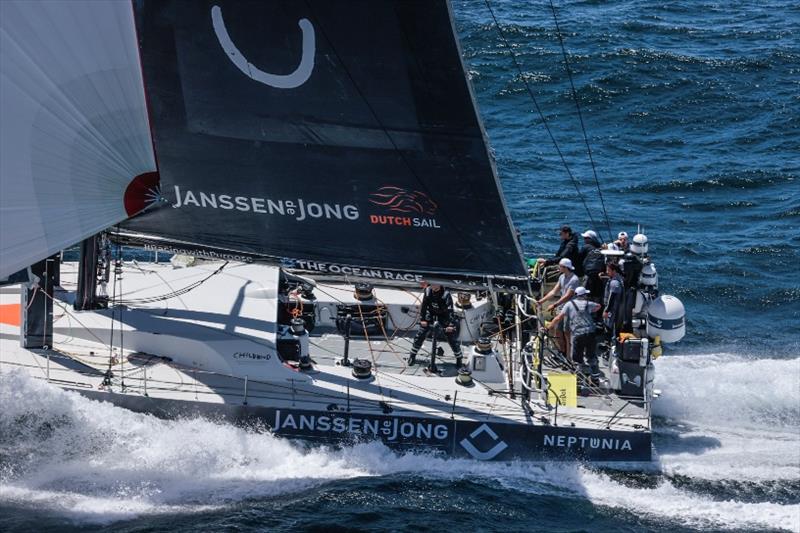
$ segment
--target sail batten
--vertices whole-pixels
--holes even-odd
[[[126,212],[126,191],[138,176],[156,171],[144,97],[144,92],[131,6],[122,2],[37,2],[8,0],[0,3],[0,234],[0,279],[127,218],[136,212]]]

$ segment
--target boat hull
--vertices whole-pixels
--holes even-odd
[[[380,441],[388,447],[399,451],[420,450],[453,457],[503,461],[518,460],[588,461],[593,462],[648,462],[652,460],[651,432],[647,431],[625,431],[558,426],[541,423],[506,423],[493,420],[489,422],[451,418],[447,415],[441,417],[403,416],[389,412],[378,414],[343,410],[333,404],[326,410],[314,410],[165,399],[93,390],[77,390],[83,395],[92,399],[106,401],[130,410],[169,419],[199,416],[229,422],[246,427],[263,429],[281,437],[294,438],[322,444],[345,445],[368,441]]]

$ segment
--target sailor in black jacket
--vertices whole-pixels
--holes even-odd
[[[584,241],[584,245],[579,254],[579,260],[586,278],[584,286],[592,296],[590,299],[595,299],[599,302],[604,289],[604,282],[600,277],[605,269],[605,259],[601,251],[602,244],[596,232],[592,230],[588,230],[582,234]]]
[[[579,277],[583,275],[582,266],[579,260],[579,250],[578,235],[572,231],[571,226],[565,225],[560,228],[561,243],[554,257],[546,258],[541,258],[537,261],[547,266],[558,264],[562,258],[568,258],[576,268],[576,273]]]
[[[416,356],[419,350],[436,323],[443,329],[448,342],[455,356],[457,368],[462,366],[462,350],[457,338],[458,332],[458,321],[453,312],[453,300],[450,292],[439,285],[431,285],[425,289],[419,313],[420,326],[417,334],[414,339],[412,349],[407,363],[412,366],[416,361]]]

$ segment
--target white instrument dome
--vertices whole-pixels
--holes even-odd
[[[681,340],[685,334],[685,309],[683,304],[678,298],[670,295],[663,295],[651,302],[647,310],[647,333],[649,337],[660,336],[663,343],[672,343]]]
[[[648,239],[646,235],[639,233],[634,236],[630,245],[630,251],[635,254],[640,255],[644,255],[648,253]]]
[[[641,272],[639,281],[641,285],[648,286],[657,286],[658,282],[658,277],[656,269],[654,263],[647,263],[643,268]]]

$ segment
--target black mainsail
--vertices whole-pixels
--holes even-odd
[[[125,223],[118,237],[123,241],[236,259],[272,261],[291,268],[338,276],[358,276],[403,283],[435,279],[468,281],[521,286],[526,274],[461,60],[447,1],[334,1],[328,0],[245,2],[220,0],[191,2],[139,0],[134,5],[163,197],[161,205]]]

